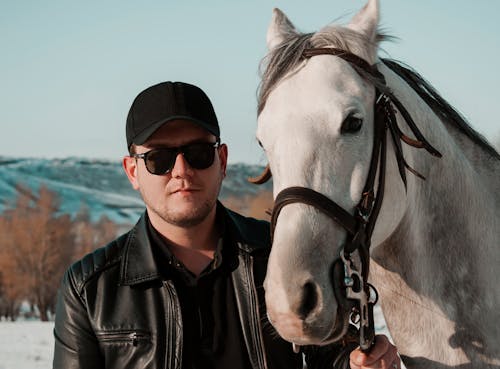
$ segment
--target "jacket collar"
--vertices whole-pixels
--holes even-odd
[[[147,228],[147,214],[145,211],[137,223],[129,233],[124,246],[124,250],[120,268],[120,285],[133,285],[145,282],[156,280],[161,278],[161,274],[156,263],[149,234]],[[238,244],[239,249],[247,253],[252,253],[259,250],[268,248],[270,243],[269,230],[268,223],[245,217],[226,208],[219,201],[217,204],[217,212],[221,212],[224,220],[225,233],[225,237],[229,237]]]
[[[151,281],[160,278],[160,274],[155,261],[149,235],[147,229],[147,214],[145,211],[137,223],[129,233],[124,246],[124,252],[120,268],[120,285],[131,285]]]

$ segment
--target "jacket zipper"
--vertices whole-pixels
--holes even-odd
[[[165,369],[180,369],[182,366],[182,344],[183,346],[182,337],[182,326],[178,332],[176,326],[182,324],[182,320],[179,301],[174,287],[172,283],[168,281],[163,281],[163,286],[167,293],[163,295],[165,307],[165,312],[170,311],[176,312],[171,316],[165,315],[165,321],[167,340],[166,345],[166,352]]]
[[[144,332],[136,331],[124,331],[120,332],[116,332],[104,333],[97,334],[101,342],[130,342],[134,346],[138,345],[139,341],[147,341],[151,338],[150,334]]]
[[[260,323],[260,314],[259,310],[257,293],[253,273],[253,258],[249,255],[245,253],[245,259],[246,273],[248,280],[248,285],[252,287],[249,289],[250,295],[250,306],[252,313],[251,320],[252,330],[254,337],[254,341],[257,345],[257,348],[259,367],[263,369],[267,369],[267,365],[263,338],[262,331]]]

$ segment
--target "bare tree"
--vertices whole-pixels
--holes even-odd
[[[95,223],[91,222],[89,211],[86,206],[82,206],[73,223],[73,234],[75,246],[74,258],[78,259],[113,240],[117,236],[118,228],[117,224],[104,215]]]
[[[269,214],[271,210],[273,205],[273,201],[272,192],[268,191],[262,191],[253,196],[232,197],[226,198],[223,202],[225,206],[231,209],[239,212],[244,215],[260,219],[266,220],[270,220],[270,216]]]
[[[248,201],[247,197],[241,197],[231,196],[221,201],[225,207],[238,212],[242,214],[246,214],[247,208],[247,201]]]
[[[26,291],[27,279],[22,269],[19,268],[24,250],[16,247],[17,241],[15,235],[16,231],[13,226],[16,220],[16,213],[12,210],[7,210],[0,219],[0,231],[2,235],[0,238],[0,263],[2,294],[2,315],[9,319],[14,320],[17,318],[18,312],[22,299],[26,297]],[[28,194],[31,194],[28,189],[18,186],[18,195],[14,207],[28,207],[31,200]]]
[[[271,191],[261,191],[254,197],[249,201],[248,210],[248,216],[269,221],[270,219],[270,213],[272,209],[273,205],[273,197]]]
[[[0,233],[4,236],[0,238],[0,317],[4,317],[13,321],[17,318],[21,301],[23,297],[23,291],[20,289],[18,284],[19,280],[19,276],[16,275],[16,264],[9,256],[7,246],[8,240],[6,236],[6,228],[7,224],[3,218],[0,218]],[[18,278],[12,278],[13,276]]]
[[[48,312],[54,312],[57,290],[64,272],[71,262],[96,248],[109,242],[117,236],[117,225],[104,215],[94,225],[91,221],[89,211],[85,205],[73,221],[68,214],[60,214],[60,202],[57,195],[44,186],[39,187],[38,194],[23,186],[17,186],[18,195],[13,205],[0,216],[0,274],[0,312],[5,311],[13,320],[17,315],[21,301],[27,299],[31,304],[38,307],[41,321],[48,320]]]
[[[37,306],[40,312],[40,319],[44,321],[48,319],[47,311],[53,310],[54,301],[63,272],[70,262],[72,257],[71,228],[71,220],[69,216],[58,214],[59,206],[59,200],[56,194],[43,185],[35,196],[30,189],[23,188],[19,192],[15,208],[5,211],[3,218],[4,229],[5,234],[0,261],[0,266],[2,271],[4,288],[10,291],[10,299],[26,298]]]

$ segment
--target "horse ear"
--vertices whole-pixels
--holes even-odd
[[[274,8],[271,22],[268,28],[266,40],[268,49],[271,50],[279,44],[292,36],[297,34],[295,27],[283,12],[277,8]]]
[[[368,0],[368,3],[356,14],[348,25],[348,27],[366,36],[370,41],[374,42],[376,41],[378,22],[379,24],[379,0]]]

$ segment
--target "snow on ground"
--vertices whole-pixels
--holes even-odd
[[[54,322],[25,321],[11,322],[0,321],[0,369],[48,369],[52,367],[52,362],[54,346],[53,330]],[[381,333],[389,335],[379,306],[376,306],[374,311],[377,333]]]
[[[0,369],[48,369],[52,367],[52,360],[54,347],[53,331],[54,322],[26,321],[10,322],[0,321]]]

